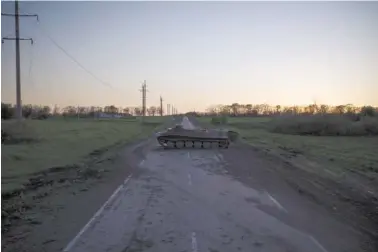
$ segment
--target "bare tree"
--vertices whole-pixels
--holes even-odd
[[[134,110],[135,115],[138,116],[142,115],[142,109],[139,107],[135,107]]]
[[[151,106],[148,110],[149,110],[149,114],[153,116],[155,116],[156,112],[157,112],[157,108],[155,106]]]

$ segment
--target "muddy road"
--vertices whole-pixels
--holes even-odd
[[[165,150],[152,138],[140,144],[119,165],[119,172],[112,178],[112,182],[105,182],[88,190],[87,194],[64,202],[73,205],[61,211],[64,218],[55,213],[53,220],[45,221],[45,228],[36,229],[23,245],[9,247],[6,251],[122,252],[158,252],[175,251],[179,252],[254,251],[279,252],[329,252],[364,251],[365,238],[363,234],[344,222],[338,220],[320,205],[300,194],[269,166],[278,165],[264,160],[246,147],[232,144],[229,149],[194,149],[190,148]],[[195,125],[185,116],[181,122],[184,128],[195,129]],[[50,233],[54,238],[46,237]]]

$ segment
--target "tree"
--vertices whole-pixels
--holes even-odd
[[[10,119],[12,118],[14,114],[14,110],[11,104],[9,104],[1,103],[1,119],[8,120],[6,119]]]
[[[276,105],[276,113],[279,114],[281,113],[281,106],[280,105]]]
[[[226,106],[222,106],[221,110],[221,114],[226,115],[230,115],[231,113],[231,106],[229,105],[224,105]]]
[[[252,104],[247,104],[246,107],[246,111],[247,115],[251,115],[252,113],[253,108]]]
[[[317,110],[317,105],[315,104],[311,104],[307,107],[308,113],[312,115],[316,113],[318,109]]]
[[[65,116],[67,116],[71,117],[76,115],[76,109],[77,111],[76,107],[72,106],[68,106],[64,108],[63,109],[63,116],[67,117]]]
[[[347,114],[355,114],[356,112],[356,108],[352,105],[354,104],[348,104],[346,105],[345,106],[345,110]]]
[[[142,109],[138,107],[135,107],[134,110],[135,115],[138,116],[142,115]]]
[[[234,116],[238,115],[239,109],[239,104],[238,103],[234,103],[231,105],[231,109]]]
[[[267,115],[270,114],[270,109],[268,104],[263,104],[259,105],[261,106],[262,113],[263,115]]]
[[[124,114],[130,114],[130,108],[124,108],[123,111]]]
[[[361,114],[364,116],[374,116],[376,112],[372,106],[365,106],[361,108]]]
[[[334,113],[343,114],[345,111],[345,105],[340,105],[336,106],[334,110],[336,112]]]
[[[324,104],[322,104],[321,106],[320,104],[319,112],[322,114],[327,114],[329,111],[329,106]]]
[[[157,109],[155,106],[151,106],[148,110],[150,115],[155,116]]]
[[[31,116],[33,112],[33,106],[29,104],[30,105],[23,105],[22,108],[22,113],[25,118],[27,118],[31,117]]]

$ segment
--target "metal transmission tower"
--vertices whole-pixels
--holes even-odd
[[[16,44],[16,50],[15,54],[16,60],[16,108],[17,106],[16,113],[17,118],[20,122],[22,119],[22,110],[21,89],[21,82],[20,55],[20,40],[27,40],[31,41],[31,44],[33,44],[33,39],[31,38],[20,38],[19,19],[19,17],[36,17],[38,21],[38,15],[36,14],[19,14],[19,4],[18,0],[15,0],[15,14],[1,13],[2,16],[6,16],[15,17],[15,36],[14,38],[10,37],[6,37],[2,38],[2,43],[4,43],[4,40],[15,40]]]
[[[170,113],[170,104],[167,104],[167,115],[171,114]]]
[[[163,116],[163,99],[160,95],[160,116]]]
[[[146,91],[147,93],[146,79],[142,84],[142,89],[140,90],[142,93],[142,110],[143,118],[146,114]]]

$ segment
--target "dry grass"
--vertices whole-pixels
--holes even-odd
[[[70,119],[66,120],[60,119],[42,120],[25,120],[21,126],[11,121],[2,121],[2,129],[8,135],[7,139],[2,145],[2,191],[5,192],[14,190],[20,188],[28,179],[32,175],[42,171],[56,167],[60,167],[85,162],[89,159],[104,152],[111,150],[115,146],[121,146],[126,143],[151,133],[156,127],[162,123],[163,118],[147,118],[143,124],[136,120],[132,121],[112,119],[97,120],[89,119]]]

